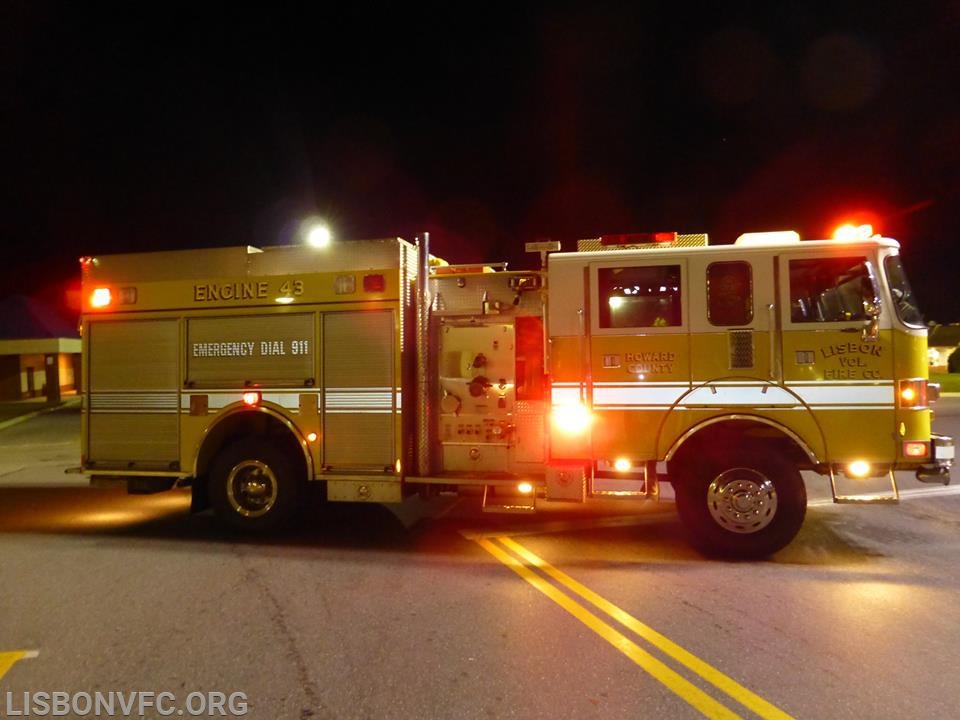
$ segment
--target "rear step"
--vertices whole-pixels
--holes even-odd
[[[499,513],[535,513],[536,491],[532,492],[527,495],[518,494],[503,486],[484,485],[482,512]]]

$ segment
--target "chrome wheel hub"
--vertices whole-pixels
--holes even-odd
[[[276,476],[269,466],[257,460],[245,460],[234,466],[227,477],[227,499],[232,509],[241,516],[252,518],[264,515],[272,509],[276,502],[278,494],[278,485]]]
[[[733,468],[718,475],[708,487],[707,500],[709,511],[714,520],[722,527],[732,532],[743,534],[755,533],[765,528],[772,522],[777,510],[777,494],[772,481],[760,472],[747,468]]]

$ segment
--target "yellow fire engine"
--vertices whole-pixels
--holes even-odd
[[[599,237],[564,253],[553,242],[528,245],[542,256],[539,270],[508,271],[505,265],[455,266],[431,256],[426,235],[413,244],[397,239],[339,242],[320,249],[308,247],[236,247],[82,258],[84,304],[82,320],[84,375],[82,469],[95,482],[124,479],[130,492],[152,492],[191,484],[195,510],[209,506],[228,524],[254,530],[274,528],[298,512],[308,483],[320,483],[328,501],[399,503],[412,495],[476,488],[487,510],[532,511],[538,499],[580,502],[599,496],[657,499],[661,481],[673,484],[679,515],[693,543],[707,554],[765,556],[788,544],[801,527],[807,502],[801,470],[828,477],[835,502],[862,500],[858,478],[887,478],[891,491],[867,499],[898,499],[894,470],[912,470],[921,480],[948,483],[954,441],[931,432],[931,410],[938,388],[927,382],[926,331],[900,260],[898,242],[868,234],[845,241],[803,241],[789,233],[743,236],[733,245],[710,246],[705,235],[660,234]]]

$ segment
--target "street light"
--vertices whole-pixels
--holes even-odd
[[[324,224],[320,223],[316,223],[306,232],[306,242],[310,247],[317,248],[325,248],[332,242],[332,234],[329,228]]]

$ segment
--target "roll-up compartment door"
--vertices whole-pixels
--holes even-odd
[[[179,458],[179,385],[178,320],[171,320],[103,321],[91,322],[88,326],[89,338],[88,463],[92,468],[143,470],[176,470]]]
[[[395,375],[397,346],[395,314],[393,310],[326,313],[323,317],[323,463],[329,470],[380,471],[393,467],[396,461],[396,428],[400,418]]]

